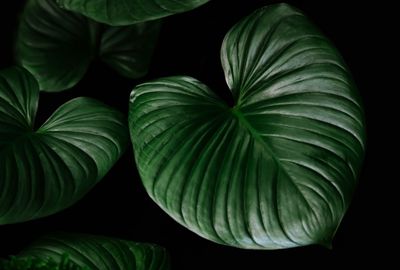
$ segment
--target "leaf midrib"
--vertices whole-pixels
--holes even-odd
[[[297,185],[296,182],[289,173],[285,170],[285,166],[283,164],[282,166],[282,161],[278,158],[276,156],[272,148],[266,140],[264,140],[257,130],[251,124],[246,118],[241,111],[239,106],[236,106],[231,109],[231,112],[238,120],[243,126],[250,134],[257,141],[264,147],[278,168],[282,168],[282,171],[288,178],[298,190],[300,194],[308,205],[308,201]]]
[[[251,124],[246,118],[241,111],[239,106],[236,106],[231,109],[231,113],[238,119],[239,123],[243,125],[243,126],[250,134],[257,141],[264,147],[269,154],[272,159],[275,163],[278,168],[282,168],[282,171],[288,178],[292,183],[299,193],[299,194],[304,200],[308,208],[309,207],[313,212],[314,210],[313,209],[304,195],[292,177],[284,168],[280,159],[276,157],[272,148],[266,140],[264,140],[257,130]],[[296,242],[294,240],[289,237],[289,238],[292,242]],[[321,242],[322,246],[323,245],[327,244],[325,242]],[[330,244],[329,240],[327,245],[331,245]],[[314,212],[313,213],[315,216]]]
[[[259,133],[250,123],[246,118],[241,111],[239,106],[236,106],[231,109],[231,113],[239,120],[239,123],[241,123],[257,141],[263,145],[275,162],[280,166],[279,161],[275,156],[271,146],[263,139]]]

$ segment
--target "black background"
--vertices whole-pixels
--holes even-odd
[[[391,241],[393,235],[390,226],[383,228],[382,224],[390,221],[385,212],[384,189],[375,181],[383,181],[387,178],[377,168],[380,146],[376,143],[381,124],[377,111],[385,110],[379,99],[382,84],[376,85],[376,72],[384,66],[378,64],[382,52],[379,46],[387,37],[382,31],[383,20],[376,18],[379,14],[386,20],[384,12],[391,9],[382,2],[378,5],[361,4],[353,3],[358,1],[286,1],[303,10],[338,47],[354,76],[365,105],[367,118],[368,147],[360,182],[351,205],[334,239],[332,250],[314,246],[274,251],[261,251],[241,250],[216,244],[201,238],[176,223],[157,207],[145,193],[135,167],[131,147],[106,176],[86,197],[72,207],[53,216],[21,224],[0,226],[0,256],[15,254],[35,238],[47,232],[60,231],[96,234],[143,242],[153,242],[166,247],[171,255],[174,269],[267,269],[278,266],[282,268],[304,266],[317,269],[343,267],[350,264],[379,263],[381,270],[390,257],[386,243]],[[190,75],[204,82],[226,99],[230,99],[219,60],[219,52],[222,40],[227,31],[241,18],[261,6],[278,1],[236,0],[226,1],[213,0],[208,4],[190,12],[169,17],[164,24],[148,75],[140,80],[126,79],[99,62],[93,63],[84,79],[73,89],[57,94],[42,93],[36,122],[39,126],[58,106],[70,99],[79,96],[89,96],[97,98],[127,113],[130,90],[138,83],[161,76],[180,75]],[[1,44],[0,57],[0,68],[5,68],[14,64],[13,45],[19,14],[25,1],[15,0],[0,7]]]

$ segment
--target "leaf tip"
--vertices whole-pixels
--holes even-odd
[[[321,242],[318,244],[328,249],[329,250],[333,250],[333,245],[331,240],[326,241],[322,242]]]

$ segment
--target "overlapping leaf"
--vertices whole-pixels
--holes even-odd
[[[60,262],[64,256],[68,256],[68,260],[81,267],[85,267],[92,270],[165,270],[170,269],[170,264],[169,257],[165,249],[154,244],[138,243],[106,237],[74,234],[56,234],[43,237],[23,251],[18,257],[22,258],[27,257],[32,257],[46,260],[50,259],[56,262]]]
[[[26,221],[53,214],[71,205],[82,197],[103,177],[118,159],[126,148],[128,138],[124,115],[98,101],[88,98],[76,98],[66,103],[56,110],[42,126],[35,131],[34,123],[39,97],[39,90],[37,82],[29,72],[21,68],[11,68],[0,72],[0,224],[6,224]]]
[[[227,83],[235,98],[235,106],[231,109],[205,85],[190,77],[173,77],[161,79],[140,85],[133,90],[130,103],[129,122],[136,162],[146,190],[154,201],[178,222],[200,235],[215,242],[242,248],[259,249],[285,248],[313,244],[329,245],[332,238],[350,202],[364,154],[365,136],[363,112],[355,85],[341,57],[335,48],[301,12],[285,4],[280,4],[259,9],[233,27],[226,36],[221,51],[221,57]]]
[[[188,11],[206,3],[210,0],[126,0],[54,0],[62,7],[66,9],[80,13],[97,21],[113,25],[126,25],[156,19],[183,12]]]
[[[113,27],[95,22],[81,15],[61,9],[54,0],[29,0],[27,4],[21,18],[17,40],[16,49],[19,62],[35,76],[39,83],[41,90],[50,91],[61,91],[72,87],[82,78],[94,58],[98,57],[123,75],[132,78],[137,78],[146,74],[159,31],[159,21],[155,21],[122,27]]]

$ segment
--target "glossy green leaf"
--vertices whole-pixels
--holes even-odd
[[[128,135],[124,116],[119,112],[98,101],[88,98],[76,98],[59,107],[40,128],[34,129],[34,122],[39,96],[39,89],[37,83],[31,74],[22,68],[11,68],[0,72],[0,224],[6,224],[26,221],[50,215],[70,206],[85,195],[108,171],[123,153],[127,145]]]
[[[187,11],[191,10],[208,2],[210,0],[126,0],[54,0],[63,8],[80,13],[97,21],[113,25],[127,25],[160,18]]]
[[[139,243],[116,239],[97,236],[73,234],[58,234],[46,236],[40,239],[22,252],[18,257],[32,257],[42,259],[51,259],[56,262],[60,262],[66,254],[70,261],[81,267],[86,267],[92,270],[165,270],[170,269],[170,261],[167,252],[164,248],[153,244]]]
[[[112,27],[95,22],[81,15],[61,9],[53,0],[29,0],[21,17],[17,38],[16,51],[19,62],[35,76],[39,83],[41,90],[50,91],[61,91],[72,87],[83,77],[93,59],[98,57],[123,75],[132,78],[137,78],[145,75],[148,69],[159,31],[159,21],[143,23],[122,27]]]
[[[205,85],[192,78],[180,76],[161,79],[137,86],[131,93],[129,122],[136,162],[145,187],[150,196],[159,206],[180,223],[201,236],[219,243],[248,249],[278,249],[313,244],[329,245],[332,238],[350,202],[364,154],[365,136],[363,112],[355,85],[341,57],[335,48],[301,12],[285,4],[279,4],[260,9],[242,20],[228,32],[222,46],[221,57],[227,83],[233,93],[235,104],[232,109]]]

